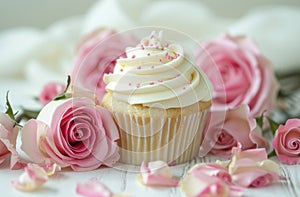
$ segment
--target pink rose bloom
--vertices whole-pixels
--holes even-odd
[[[66,87],[65,85],[57,82],[49,82],[51,83],[47,83],[43,88],[39,96],[39,99],[40,103],[44,106],[54,99],[55,97],[64,92],[64,91]]]
[[[255,149],[251,149],[244,151],[241,150],[241,147],[233,148],[233,155],[231,160],[228,166],[228,170],[232,177],[232,182],[237,185],[244,187],[262,187],[270,185],[277,181],[281,178],[280,173],[279,166],[274,161],[267,159],[267,154],[265,148]]]
[[[250,108],[250,114],[254,117],[260,116],[265,110],[270,111],[276,99],[278,89],[278,85],[274,74],[271,62],[260,54],[254,43],[247,37],[242,36],[238,37],[232,37],[228,35],[222,35],[214,39],[208,41],[203,44],[203,49],[199,50],[196,55],[196,62],[204,71],[212,82],[214,87],[214,92],[213,99],[214,109],[235,108],[242,104],[247,104]]]
[[[204,139],[201,147],[210,150],[211,148],[210,152],[220,157],[227,158],[231,157],[231,149],[241,143],[243,150],[247,149],[263,147],[269,147],[268,141],[261,136],[261,131],[256,125],[256,120],[250,116],[250,111],[248,105],[242,105],[234,109],[229,109],[226,111],[214,111],[210,112],[208,119],[207,124],[204,131]]]
[[[64,167],[70,166],[74,171],[85,171],[95,169],[102,165],[111,166],[119,159],[118,148],[116,142],[118,138],[118,131],[116,126],[110,113],[100,106],[96,106],[92,100],[85,97],[78,97],[62,100],[52,101],[45,106],[41,111],[36,120],[32,119],[25,124],[22,130],[22,142],[21,149],[36,163],[56,163]]]
[[[83,89],[89,90],[93,92],[97,95],[99,100],[101,101],[103,96],[106,92],[105,87],[106,86],[103,80],[103,75],[106,73],[112,72],[115,66],[116,60],[120,57],[126,57],[125,51],[126,47],[133,46],[137,45],[137,41],[130,36],[125,34],[118,34],[114,31],[109,29],[100,29],[88,35],[81,43],[79,47],[77,52],[75,62],[71,74],[71,83],[76,87]]]
[[[277,130],[275,136],[275,137],[272,142],[272,144],[274,148],[280,162],[287,164],[300,164],[300,119],[288,119],[285,125],[280,125]]]
[[[7,114],[1,113],[0,114],[0,164],[4,162],[4,161],[7,157],[11,156],[10,161],[10,168],[13,169],[21,168],[22,166],[19,156],[16,150],[16,139],[19,131],[17,126],[15,126],[15,121],[10,118]]]

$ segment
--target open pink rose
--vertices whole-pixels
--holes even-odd
[[[95,106],[94,102],[88,98],[84,97],[77,97],[56,101],[52,101],[45,106],[41,111],[36,120],[32,119],[25,124],[22,130],[22,143],[21,148],[35,163],[56,163],[64,167],[69,166],[76,171],[85,171],[95,169],[102,165],[112,166],[119,159],[118,148],[115,141],[118,139],[118,131],[116,126],[110,113],[100,106]]]
[[[80,44],[77,52],[75,62],[71,74],[72,84],[76,87],[94,92],[98,97],[101,102],[103,96],[106,92],[105,88],[105,84],[102,79],[104,74],[107,73],[112,72],[115,66],[116,60],[120,57],[126,57],[125,51],[126,47],[133,46],[137,45],[137,41],[131,37],[125,34],[118,34],[114,31],[109,29],[101,29],[93,32],[88,35],[84,39]]]
[[[39,96],[39,100],[42,105],[44,106],[52,100],[61,93],[63,93],[66,87],[65,85],[57,82],[49,82],[51,83],[47,83],[43,88]]]
[[[242,36],[234,37],[227,35],[222,35],[214,39],[208,41],[202,44],[203,49],[199,50],[196,55],[196,62],[204,71],[212,82],[214,87],[213,103],[215,108],[235,108],[242,104],[247,104],[250,108],[250,113],[253,117],[260,116],[265,110],[270,111],[276,99],[278,88],[277,82],[273,71],[271,62],[260,54],[254,43],[247,37]],[[212,65],[217,65],[214,69]]]
[[[208,119],[207,124],[204,131],[204,140],[201,147],[207,146],[211,146],[210,152],[220,157],[227,158],[231,157],[231,152],[232,148],[236,146],[240,143],[243,149],[248,149],[253,148],[264,147],[268,148],[269,146],[268,141],[261,136],[260,131],[258,127],[256,127],[256,123],[255,119],[250,116],[249,106],[245,105],[242,105],[234,109],[229,109],[226,111],[214,111],[210,112]]]
[[[280,125],[277,130],[275,136],[275,137],[272,142],[272,144],[275,150],[279,160],[283,163],[288,164],[300,164],[300,119],[288,119],[285,125]]]
[[[16,150],[16,141],[19,130],[17,126],[15,125],[15,121],[10,118],[7,114],[1,113],[0,114],[0,164],[8,157],[10,156],[10,168],[12,169],[16,169],[21,168],[23,167],[23,163],[22,163],[18,153]]]

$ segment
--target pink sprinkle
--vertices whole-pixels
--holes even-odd
[[[129,86],[133,85],[131,84],[133,83],[128,83]]]
[[[147,53],[147,56],[150,56],[150,53]]]
[[[169,56],[168,52],[164,55],[167,57]]]
[[[154,66],[151,66],[151,69],[154,69]]]
[[[133,60],[136,56],[134,55],[132,55]]]
[[[189,80],[188,84],[192,84],[191,80],[190,82]]]
[[[152,85],[156,84],[153,82],[148,83],[151,85]]]
[[[145,49],[143,45],[141,45],[141,49],[144,50]]]
[[[187,87],[183,87],[183,90],[187,89],[185,88]]]
[[[166,42],[165,47],[168,47],[170,45],[167,43]]]
[[[150,39],[153,39],[154,37],[153,33],[150,37]]]
[[[161,50],[164,50],[164,47],[162,47]]]
[[[136,88],[139,88],[140,86],[139,82],[137,85],[136,83]]]
[[[156,46],[156,49],[159,49],[159,46]]]
[[[162,83],[164,81],[162,80],[158,80],[159,83]]]
[[[160,62],[162,62],[162,59],[159,59]]]
[[[151,48],[153,45],[154,44],[150,44]]]
[[[138,66],[137,69],[140,70],[141,68],[141,66]]]
[[[180,77],[181,75],[182,74],[177,74],[176,77]]]
[[[123,72],[123,69],[121,67],[120,72]]]

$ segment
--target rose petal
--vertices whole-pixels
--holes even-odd
[[[42,186],[48,179],[48,176],[45,170],[41,167],[35,164],[29,164],[24,168],[25,170],[25,172],[20,176],[18,180],[12,181],[12,184],[15,189],[22,191],[32,191],[36,190]]]
[[[141,173],[137,176],[137,180],[141,183],[148,186],[176,186],[178,185],[178,181],[172,178],[172,176],[171,171],[169,167],[165,162],[161,161],[156,161],[154,162],[149,162],[148,166],[148,168],[144,162],[142,162],[141,167]]]
[[[24,125],[21,131],[21,142],[22,140],[21,149],[36,163],[50,163],[50,158],[46,155],[48,154],[41,152],[43,151],[39,148],[41,147],[40,141],[41,143],[41,138],[45,138],[47,132],[49,132],[49,126],[43,122],[42,122],[38,120],[32,119],[27,122]]]
[[[15,125],[15,121],[10,118],[7,114],[1,113],[0,114],[0,143],[2,148],[0,151],[0,163],[4,161],[4,160],[7,156],[11,155],[10,162],[10,168],[13,169],[19,169],[24,167],[25,165],[23,161],[21,159],[16,149],[16,140],[19,130],[17,126]]]
[[[85,183],[78,183],[76,189],[76,193],[83,196],[90,197],[112,197],[113,195],[113,194],[110,190],[110,189],[105,186],[105,185],[100,182],[95,180],[92,180]]]
[[[193,166],[188,172],[188,173],[197,177],[197,174],[205,174],[210,176],[214,176],[219,178],[223,180],[223,181],[227,183],[231,183],[231,175],[228,173],[227,168],[224,167],[218,164],[200,164]]]
[[[229,196],[230,190],[229,186],[224,182],[220,179],[216,177],[207,175],[208,174],[200,174],[200,172],[197,176],[191,175],[186,176],[180,183],[180,186],[182,190],[185,194],[187,196],[193,197],[200,196],[216,196],[220,197],[224,196]]]

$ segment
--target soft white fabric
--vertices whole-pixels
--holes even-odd
[[[300,30],[300,7],[272,6],[256,9],[250,12],[240,19],[226,18],[217,16],[209,9],[205,5],[195,1],[173,1],[169,0],[157,1],[146,0],[142,1],[138,0],[103,0],[95,3],[84,16],[68,19],[61,20],[44,30],[29,28],[12,29],[0,33],[0,78],[10,78],[23,79],[38,84],[41,86],[48,81],[52,80],[64,81],[72,66],[77,44],[82,36],[96,28],[101,27],[110,27],[120,31],[125,30],[139,26],[147,26],[151,25],[169,27],[186,33],[196,40],[201,41],[205,39],[211,38],[223,32],[230,32],[233,34],[248,34],[256,41],[262,53],[270,59],[274,64],[277,71],[283,72],[295,69],[300,69],[300,58],[298,54],[300,50],[299,40]]]
[[[264,7],[258,8],[252,11],[241,19],[237,20],[237,22],[229,28],[229,32],[233,34],[246,34],[253,38],[264,55],[266,56],[273,62],[275,70],[279,72],[286,72],[295,69],[300,69],[300,58],[299,54],[300,48],[300,7],[277,6],[272,7]]]

